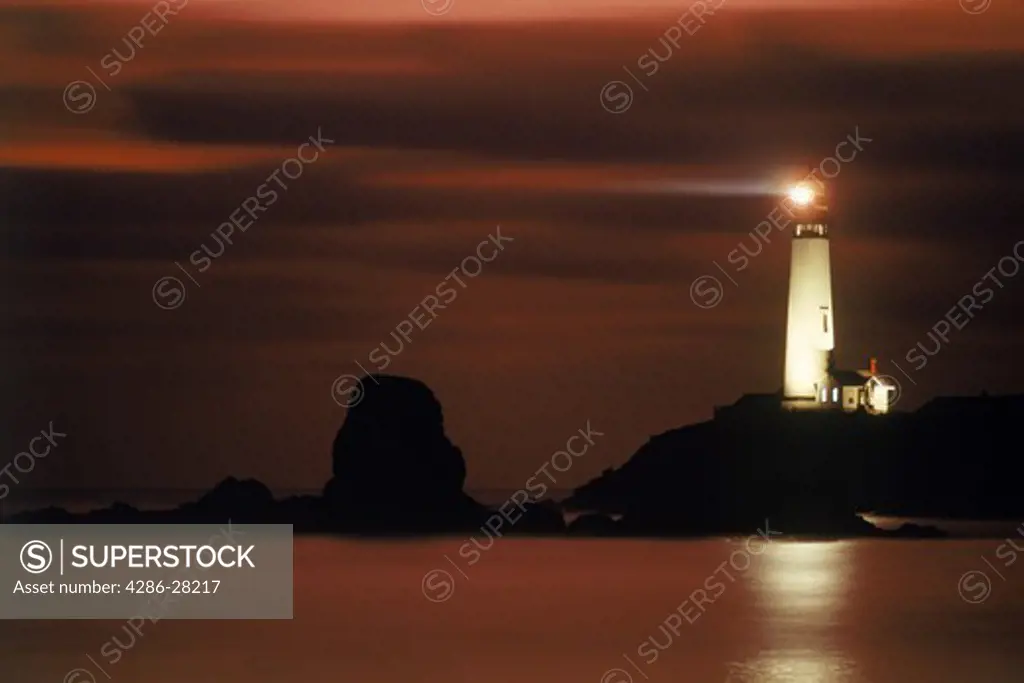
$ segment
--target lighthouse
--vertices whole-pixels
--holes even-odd
[[[832,368],[832,357],[835,341],[828,228],[828,209],[825,194],[804,183],[791,188],[788,197],[795,220],[792,237],[786,336],[783,398],[786,406],[795,409],[818,409],[822,407],[821,391]]]
[[[877,374],[877,363],[872,359],[868,370],[838,370],[834,364],[835,330],[832,291],[827,197],[823,187],[817,189],[804,182],[791,188],[788,195],[788,203],[795,220],[792,236],[783,385],[783,407],[790,410],[841,410],[847,412],[862,410],[872,414],[889,413],[895,388],[889,378]]]

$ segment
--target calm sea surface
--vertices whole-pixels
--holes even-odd
[[[159,621],[133,640],[121,622],[0,622],[2,680],[20,683],[84,683],[112,681],[147,683],[329,683],[486,682],[619,683],[776,681],[905,683],[954,682],[1014,683],[1024,680],[1024,562],[1002,540],[800,542],[773,535],[772,540],[649,541],[500,539],[478,556],[459,550],[465,538],[402,542],[364,542],[302,537],[295,542],[295,620],[270,622]],[[120,650],[119,662],[100,653]]]

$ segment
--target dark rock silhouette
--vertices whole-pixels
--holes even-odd
[[[271,490],[264,484],[253,479],[239,480],[233,477],[229,477],[218,484],[210,491],[199,498],[196,502],[184,504],[178,508],[178,515],[189,519],[204,520],[214,519],[253,523],[269,523],[275,520],[274,510],[275,502]]]
[[[333,477],[324,488],[324,506],[329,521],[337,530],[375,532],[430,532],[479,527],[488,516],[488,510],[462,492],[467,470],[461,451],[445,435],[441,405],[427,386],[418,380],[386,375],[371,375],[362,380],[362,399],[350,409],[333,445]]]
[[[16,524],[70,524],[83,521],[67,510],[53,506],[50,506],[45,508],[18,513],[8,516],[6,522]]]
[[[314,532],[322,531],[328,529],[327,516],[324,510],[323,500],[320,496],[303,495],[286,498],[276,503],[274,523],[292,524],[295,533]]]
[[[116,502],[109,507],[87,513],[85,521],[92,524],[121,523],[129,521],[140,521],[140,511],[134,507],[124,503]]]
[[[500,529],[501,533],[514,534],[537,534],[562,533],[566,528],[564,517],[561,507],[552,501],[543,500],[525,502],[522,508],[518,508],[507,502],[498,508],[494,514],[501,514],[504,518],[504,525],[508,530]]]
[[[888,534],[895,537],[920,538],[940,538],[949,535],[933,526],[925,526],[906,522]]]
[[[568,525],[567,530],[571,535],[586,536],[621,536],[626,534],[620,524],[611,516],[598,513],[587,513],[579,516]]]
[[[881,532],[855,515],[868,512],[912,517],[1011,518],[1024,513],[1024,504],[1015,491],[1024,469],[1020,458],[1006,448],[1024,417],[1024,396],[940,398],[914,412],[875,416],[859,413],[787,413],[768,395],[743,397],[736,405],[716,412],[715,420],[667,432],[651,439],[622,467],[608,471],[575,491],[566,504],[572,508],[624,515],[620,523],[630,535],[680,535],[706,533],[739,533],[757,528],[767,519],[787,533],[811,535],[853,535],[882,533],[897,536],[934,536],[933,530],[908,524],[894,532]]]

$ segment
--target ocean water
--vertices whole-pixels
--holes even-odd
[[[491,545],[479,539],[478,554],[466,552],[463,538],[375,542],[308,537],[295,540],[295,615],[292,621],[158,621],[133,638],[118,621],[0,622],[0,651],[4,681],[23,683],[87,683],[109,681],[148,683],[329,683],[352,681],[363,683],[580,683],[737,682],[1008,683],[1024,680],[1024,560],[1011,562],[1005,539],[928,541],[862,540],[815,542],[793,540],[782,536],[687,541],[499,539]],[[115,637],[119,660],[108,655]]]

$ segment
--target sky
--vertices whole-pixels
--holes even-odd
[[[813,168],[831,175],[831,238],[837,357],[844,367],[865,368],[871,356],[902,385],[899,407],[914,408],[934,395],[1018,392],[1024,384],[1020,352],[1024,273],[988,281],[993,294],[917,369],[905,357],[951,309],[999,263],[1012,274],[1024,206],[1024,6],[1005,0],[916,0],[880,3],[717,0],[705,3],[464,0],[313,1],[201,0],[150,2],[0,0],[0,205],[3,209],[3,352],[10,361],[2,465],[50,425],[69,436],[21,477],[24,488],[203,488],[228,475],[259,478],[278,490],[321,486],[330,474],[330,444],[345,415],[334,382],[370,368],[403,320],[412,330],[386,371],[426,381],[443,405],[448,434],[465,454],[470,488],[517,489],[587,424],[601,436],[554,486],[569,488],[626,459],[652,435],[711,417],[713,407],[781,386],[789,246],[785,231],[754,232],[779,203],[773,189]],[[503,244],[421,328],[408,322],[418,306],[496,233]],[[192,257],[221,249],[211,235],[263,187],[278,191],[208,263]],[[752,254],[738,270],[740,244]]]

